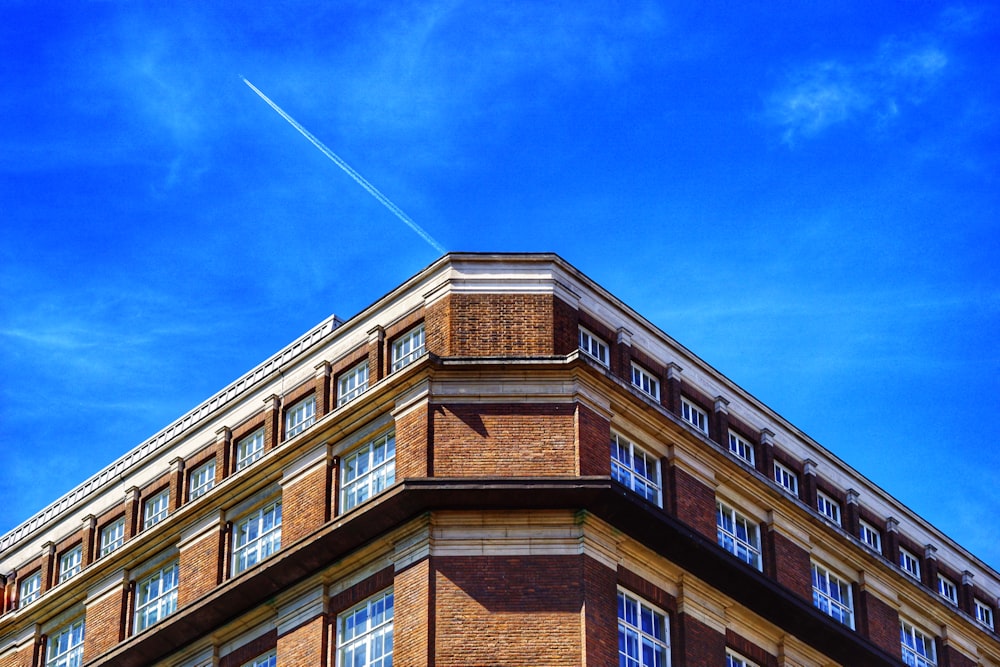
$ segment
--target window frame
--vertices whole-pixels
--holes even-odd
[[[342,373],[338,376],[337,387],[337,407],[341,407],[355,398],[367,391],[369,386],[369,366],[367,358]],[[363,379],[359,380],[358,377],[363,374]]]
[[[37,600],[41,595],[41,589],[42,579],[41,570],[34,572],[21,580],[18,584],[18,600],[17,605],[19,609]]]
[[[399,371],[415,361],[426,353],[426,332],[424,322],[413,327],[395,339],[392,344],[391,361],[391,372]],[[414,344],[415,339],[418,343]]]
[[[83,548],[82,544],[78,544],[65,552],[60,556],[58,564],[58,583],[62,583],[79,573],[82,569],[82,564]]]
[[[85,636],[85,619],[81,618],[61,626],[55,631],[49,634],[49,640],[46,650],[45,667],[77,667],[83,664],[83,656]],[[68,644],[64,647],[60,646],[62,638],[68,639]]]
[[[937,663],[936,646],[936,637],[927,634],[921,629],[901,618],[900,625],[901,656],[904,664],[913,667],[936,667]],[[918,651],[918,635],[922,646],[922,652]],[[906,638],[911,640],[911,644],[907,644]],[[925,652],[929,649],[929,655]]]
[[[385,491],[395,483],[396,442],[394,429],[369,439],[341,456],[340,473],[340,494],[339,513],[344,513],[352,510]],[[367,452],[366,468],[349,480],[348,476],[353,472],[349,464],[360,459]],[[380,460],[375,460],[379,446],[390,447],[391,444],[391,454],[384,454]],[[365,496],[358,498],[358,491],[363,489]]]
[[[871,524],[863,519],[859,519],[859,539],[865,545],[878,553],[882,552],[881,531]]]
[[[909,576],[919,581],[921,580],[921,566],[919,558],[913,553],[904,547],[899,547],[899,566],[901,570]],[[912,568],[907,564],[912,563]]]
[[[731,454],[737,458],[752,466],[755,466],[755,450],[753,445],[747,440],[731,429],[728,430],[728,447]],[[739,451],[744,449],[748,454],[745,455]]]
[[[285,439],[288,440],[298,435],[315,423],[316,417],[316,397],[314,393],[294,403],[286,409],[284,422],[285,428]]]
[[[813,606],[830,617],[853,630],[855,629],[855,611],[853,602],[853,587],[851,583],[832,572],[827,567],[811,562],[811,574]],[[823,587],[818,587],[817,583],[822,583]]]
[[[609,367],[609,347],[606,342],[584,326],[580,325],[578,337],[578,348],[582,351],[605,367]],[[596,353],[594,349],[596,346]]]
[[[192,469],[188,476],[188,502],[193,501],[209,492],[215,486],[216,470],[216,459],[213,457]],[[209,473],[204,475],[204,479],[198,479],[205,473]]]
[[[230,540],[231,552],[230,576],[235,576],[257,565],[281,549],[282,499],[278,498],[264,503],[255,509],[242,515],[238,520],[233,522],[232,536]],[[252,525],[256,527],[256,537],[251,537],[250,529]],[[244,526],[248,537],[240,544],[240,536],[244,534]],[[254,562],[247,562],[249,553],[254,555]],[[269,514],[271,518],[269,529],[267,519]]]
[[[817,511],[823,516],[838,525],[842,525],[842,509],[840,503],[829,494],[817,488]]]
[[[277,667],[277,656],[276,649],[271,649],[271,650],[252,659],[242,664],[240,667]]]
[[[364,662],[357,662],[357,654],[350,664],[361,667],[372,665],[384,665],[386,657],[391,659],[394,647],[394,588],[390,587],[375,594],[336,615],[336,665],[341,666],[346,663],[345,656],[349,650],[365,649]],[[345,628],[349,626],[350,621],[364,612],[365,627],[350,637],[345,637]],[[378,640],[382,640],[381,653],[376,656],[370,656],[371,650]],[[379,618],[378,610],[381,606],[381,623],[369,625],[370,618]],[[389,645],[386,653],[386,639],[387,635]]]
[[[617,588],[617,619],[619,654],[619,665],[637,665],[641,664],[638,660],[641,653],[641,648],[650,645],[659,649],[664,667],[669,667],[671,663],[671,638],[670,617],[668,613],[622,587]],[[648,625],[651,629],[655,623],[659,625],[662,637],[658,637],[653,633],[647,632],[644,628],[647,624],[644,616],[648,612],[650,617]],[[637,653],[632,654],[628,652],[628,640],[631,634],[634,638]],[[636,608],[635,620],[630,620],[625,606],[630,603]]]
[[[798,474],[785,464],[775,460],[774,462],[774,480],[777,485],[798,498]]]
[[[708,413],[688,398],[681,396],[681,416],[683,420],[705,435],[709,435]]]
[[[265,447],[265,428],[262,426],[237,441],[236,450],[236,458],[235,471],[239,471],[247,467],[263,456]],[[251,449],[248,445],[254,445]]]
[[[147,498],[143,504],[143,531],[151,528],[165,519],[169,516],[170,504],[170,489],[167,487]],[[154,512],[150,510],[162,504],[162,506]]]
[[[133,634],[137,634],[155,625],[175,612],[177,608],[179,577],[179,559],[173,560],[140,578],[136,580],[133,620]],[[154,582],[158,582],[159,589],[158,593],[142,602],[143,589]],[[150,621],[150,615],[151,611],[155,612],[155,617]],[[165,580],[169,588],[164,587]]]
[[[974,598],[973,610],[977,622],[990,630],[994,630],[994,615],[992,607],[978,598]]]
[[[624,486],[634,493],[662,508],[662,480],[659,457],[632,440],[612,430],[610,444],[611,478]],[[637,451],[641,456],[645,470],[649,470],[649,460],[653,462],[652,468],[655,475],[655,479],[650,478],[644,471],[640,471],[636,465]],[[625,451],[624,442],[628,445],[627,452],[628,460],[626,461],[616,456],[616,451]],[[650,497],[650,491],[655,497]]]
[[[938,595],[953,605],[958,605],[958,587],[951,579],[940,573],[937,573],[937,591]]]
[[[657,401],[660,401],[660,380],[649,371],[632,360],[630,377],[631,385],[643,393]]]
[[[100,538],[100,542],[99,557],[102,558],[112,553],[119,548],[123,546],[126,538],[125,533],[125,517],[122,516],[104,526],[101,531]]]
[[[741,513],[720,499],[716,499],[716,509],[717,541],[719,546],[743,562],[762,572],[762,550],[759,524]],[[741,524],[748,538],[742,538],[738,532]],[[728,528],[724,525],[727,517],[733,528]],[[750,541],[751,536],[756,543]]]

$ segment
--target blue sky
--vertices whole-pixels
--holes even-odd
[[[6,532],[330,314],[349,317],[436,258],[438,254],[322,155],[240,81],[249,79],[375,185],[449,251],[555,251],[995,568],[1000,566],[1000,534],[993,510],[1000,502],[1000,261],[1000,11],[991,3],[882,2],[794,3],[623,3],[555,0],[543,3],[437,2],[240,3],[5,2],[0,31],[0,432],[0,532]]]

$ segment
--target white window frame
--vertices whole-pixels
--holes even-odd
[[[631,381],[632,385],[644,393],[658,401],[660,400],[660,384],[658,379],[648,371],[633,361],[631,364]]]
[[[881,534],[879,530],[863,519],[859,521],[859,538],[866,546],[881,554]]]
[[[580,325],[579,329],[578,348],[603,365],[607,367],[609,364],[608,344],[600,338],[584,327]]]
[[[100,557],[106,556],[122,546],[125,540],[125,517],[121,517],[104,527],[101,532],[100,553]]]
[[[829,495],[820,490],[817,490],[817,509],[820,514],[841,526],[841,510],[840,503]]]
[[[941,574],[937,574],[937,590],[939,595],[946,600],[954,605],[958,605],[958,589],[955,583],[948,578]]]
[[[368,361],[366,359],[340,375],[338,382],[338,395],[337,406],[340,407],[368,390],[369,382],[369,372]]]
[[[726,653],[726,667],[759,667],[759,665],[732,650],[727,648]]]
[[[612,432],[610,444],[611,470],[611,477],[642,497],[654,503],[658,506],[662,506],[662,490],[659,458],[620,434]]]
[[[993,631],[994,628],[993,611],[992,607],[978,599],[974,599],[974,608],[976,621]]]
[[[425,327],[422,322],[395,340],[392,347],[392,372],[396,372],[410,364],[426,352]]]
[[[394,592],[392,588],[377,594],[337,615],[337,666],[349,665],[356,667],[381,667],[392,663],[394,623]]]
[[[139,633],[164,619],[176,611],[179,579],[179,562],[175,560],[137,581],[135,592],[134,633]]]
[[[650,663],[640,662],[643,648],[658,649],[662,660],[651,664],[661,664],[670,667],[670,623],[668,614],[641,598],[619,587],[617,598],[617,605],[619,648],[619,665],[630,667],[646,667]],[[655,631],[650,633],[647,628]]]
[[[855,626],[854,617],[852,584],[832,573],[825,567],[818,565],[814,562],[811,566],[813,602],[815,607],[853,630]]]
[[[277,658],[276,649],[272,649],[266,653],[255,658],[241,665],[241,667],[277,667]]]
[[[288,408],[285,414],[285,438],[289,439],[297,435],[315,423],[316,411],[316,396],[312,395],[297,402]]]
[[[901,650],[904,664],[913,667],[936,667],[937,663],[936,648],[936,642],[934,637],[925,633],[910,623],[901,619],[900,624]]]
[[[263,456],[264,450],[264,439],[265,429],[261,427],[237,442],[237,452],[236,471],[242,470]]]
[[[719,499],[716,503],[717,535],[718,545],[744,562],[758,570],[762,570],[761,542],[759,525]]]
[[[46,667],[80,667],[83,663],[83,653],[85,634],[85,624],[83,619],[79,619],[65,626],[50,634],[46,656]]]
[[[798,475],[787,466],[777,461],[774,461],[774,479],[777,484],[792,494],[798,496]]]
[[[342,457],[341,468],[341,491],[340,512],[345,513],[381,493],[395,482],[395,432],[391,431],[371,440]]]
[[[143,530],[148,529],[165,519],[169,514],[169,487],[146,499],[143,506]]]
[[[899,552],[899,566],[906,574],[919,581],[921,577],[920,562],[916,555],[904,548],[900,547]]]
[[[256,565],[271,556],[280,549],[281,543],[282,500],[277,499],[244,516],[233,525],[231,574],[234,576]]]
[[[216,474],[216,461],[214,457],[204,463],[192,469],[189,475],[189,483],[188,500],[192,501],[205,494],[214,487]]]
[[[25,578],[19,583],[18,590],[18,608],[24,607],[40,597],[41,593],[41,572],[38,571]]]
[[[78,545],[61,555],[59,561],[59,573],[58,582],[61,583],[67,580],[81,571],[83,550],[82,545]]]
[[[748,441],[733,431],[729,429],[728,438],[728,445],[730,453],[752,466],[755,464],[755,451],[753,445]]]
[[[708,417],[707,412],[686,398],[681,397],[681,415],[684,420],[706,435],[709,433]]]

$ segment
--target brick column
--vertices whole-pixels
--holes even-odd
[[[138,487],[133,486],[126,489],[126,503],[125,540],[127,541],[132,538],[137,534],[141,520],[140,491]]]
[[[279,606],[277,610],[277,652],[283,665],[309,665],[319,667],[328,667],[328,639],[330,635],[326,608],[328,599],[322,584]]]
[[[897,566],[899,565],[900,546],[898,529],[899,523],[895,518],[889,517],[886,521],[886,532],[884,542],[884,554],[887,559]]]
[[[119,570],[99,581],[87,591],[86,605],[86,630],[84,642],[84,658],[85,662],[109,650],[124,639],[129,619],[129,598],[130,586],[125,570]]]
[[[938,571],[938,561],[936,553],[936,548],[930,544],[926,544],[924,552],[924,562],[922,566],[923,583],[934,591],[938,591],[938,583],[937,579]]]
[[[373,385],[386,376],[388,372],[385,350],[385,331],[381,326],[377,326],[368,331],[368,358],[369,386]]]
[[[859,496],[858,492],[853,489],[846,490],[846,503],[844,521],[844,527],[853,537],[858,537],[860,532],[860,517]]]
[[[55,569],[56,556],[55,552],[56,546],[53,542],[47,542],[42,545],[41,585],[40,594],[44,594],[48,590],[56,584],[56,574]]]
[[[94,560],[96,533],[96,517],[93,515],[88,515],[83,518],[82,558],[81,561],[81,568],[85,568]]]
[[[768,514],[765,541],[764,573],[769,577],[806,600],[812,600],[811,565],[809,551],[809,534],[793,520],[772,509]]]
[[[315,408],[316,412],[315,416],[316,422],[331,410],[331,363],[324,361],[315,366],[316,373],[315,378]]]
[[[725,619],[721,616],[713,597],[713,592],[702,583],[686,575],[682,575],[677,604],[677,613],[672,619],[671,635],[672,639],[672,653],[677,665],[706,666],[725,665],[726,637]]]
[[[975,616],[974,601],[975,596],[973,579],[974,575],[971,571],[965,570],[962,575],[961,581],[961,585],[958,592],[959,596],[959,607],[968,614]]]
[[[631,347],[632,333],[624,328],[617,329],[610,356],[610,364],[612,373],[624,379],[627,383],[631,383]]]
[[[235,468],[236,455],[233,448],[232,435],[232,431],[228,426],[223,426],[215,431],[216,437],[216,456],[221,456],[221,462],[217,457],[216,464],[216,474],[215,483],[218,484],[231,474]]]
[[[289,544],[318,530],[330,519],[331,496],[330,477],[331,457],[329,444],[324,443],[303,454],[284,470],[281,482],[283,511],[282,536],[282,545]]]
[[[804,472],[800,492],[802,500],[814,510],[817,509],[817,463],[811,459],[807,459],[803,462]]]
[[[595,409],[578,401],[576,405],[576,427],[577,449],[579,457],[578,471],[580,475],[585,476],[597,475],[604,476],[610,475],[610,457],[609,453],[610,431],[610,412],[599,412]],[[667,467],[661,463],[661,478]]]
[[[859,633],[890,654],[898,654],[900,649],[899,614],[894,604],[885,600],[896,600],[897,594],[892,585],[877,578],[870,572],[863,571],[856,586],[857,598],[856,628]]]
[[[728,440],[729,420],[728,407],[729,401],[720,395],[714,398],[714,409],[713,418],[710,424],[710,438],[728,450]]]
[[[222,581],[223,572],[225,537],[225,526],[223,514],[221,510],[209,515],[184,531],[179,542],[179,565],[178,608],[205,595]]]
[[[767,428],[763,428],[760,432],[755,459],[756,463],[756,469],[772,481],[775,479],[774,472],[774,448],[773,439],[775,434]]]
[[[666,392],[665,406],[667,410],[676,415],[680,416],[681,394],[681,367],[672,362],[667,365]]]
[[[668,505],[678,519],[713,541],[717,539],[715,489],[707,483],[707,479],[695,477],[695,468],[690,472],[680,468],[676,455],[669,468],[669,485],[670,499]]]
[[[184,497],[185,486],[184,482],[185,472],[185,462],[183,457],[176,457],[170,460],[171,470],[169,486],[170,490],[170,513],[174,513],[181,507]]]
[[[264,399],[265,406],[265,431],[264,435],[265,443],[265,453],[277,446],[283,436],[283,430],[281,422],[281,399],[276,395],[271,395]]]
[[[8,609],[11,597],[9,590],[10,575],[6,575],[0,574],[0,616],[6,613]]]

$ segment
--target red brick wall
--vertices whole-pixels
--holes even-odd
[[[325,615],[320,615],[277,638],[277,654],[280,665],[295,665],[325,667],[328,663],[327,637],[329,636],[327,620]]]
[[[726,635],[716,631],[700,621],[687,614],[678,614],[672,618],[672,625],[671,630],[673,641],[672,652],[677,664],[687,666],[696,666],[725,665]]]
[[[578,331],[579,323],[578,311],[567,303],[558,298],[553,298],[553,353],[560,355],[568,354],[579,347],[579,335]]]
[[[943,646],[940,652],[939,663],[942,667],[976,667],[978,662],[965,656],[965,655],[950,646]]]
[[[714,490],[703,484],[689,474],[675,466],[670,466],[670,475],[669,491],[672,500],[668,505],[675,513],[677,518],[704,535],[715,541],[717,536],[715,495]]]
[[[859,633],[867,637],[874,643],[889,653],[894,654],[900,651],[899,617],[897,611],[877,597],[866,591],[862,591],[858,596],[858,612],[857,617]]]
[[[238,648],[219,659],[219,667],[237,667],[251,660],[255,657],[265,653],[271,649],[276,647],[277,641],[277,630],[272,630]],[[278,664],[286,665],[284,664],[293,665],[296,663],[287,663],[283,661]]]
[[[220,583],[222,556],[222,529],[210,531],[198,541],[181,550],[179,560],[178,605],[180,607],[199,598]]]
[[[767,575],[803,598],[807,600],[812,600],[811,566],[809,554],[790,540],[776,531],[768,529],[766,549],[772,556],[764,558],[765,566]]]
[[[727,629],[726,634],[726,644],[731,649],[755,662],[762,667],[778,667],[778,661],[776,656],[770,654],[759,646],[732,631]]]
[[[19,651],[0,658],[0,667],[33,667],[33,648],[29,646]]]
[[[542,404],[454,404],[434,406],[432,426],[434,440],[433,463],[435,476],[448,477],[491,476],[534,476],[575,475],[576,467],[574,406],[569,404],[546,405]]]
[[[288,545],[320,528],[330,517],[330,471],[327,465],[322,465],[297,478],[293,483],[282,488],[282,545]]]
[[[584,556],[582,565],[584,609],[583,620],[585,632],[584,663],[587,667],[598,667],[617,664],[617,574],[615,570],[607,567],[592,558]]]
[[[426,313],[426,329],[428,350],[443,356],[525,356],[554,354],[554,315],[556,298],[551,295],[519,294],[450,294],[434,304]],[[560,329],[564,337],[568,313],[561,310],[562,323]],[[568,343],[560,341],[559,346],[564,349]]]
[[[430,613],[433,592],[431,584],[433,577],[430,559],[425,559],[395,574],[393,583],[394,599],[394,632],[393,661],[395,665],[429,665],[434,632],[433,620]]]
[[[518,665],[577,666],[582,663],[582,640],[581,615],[583,600],[582,556],[525,556],[515,557],[485,556],[481,557],[440,557],[434,559],[435,577],[435,623],[434,664],[438,667],[474,665]]]
[[[399,417],[395,421],[396,453],[396,479],[404,479],[410,477],[426,477],[431,474],[429,460],[430,406],[424,405],[412,409]]]
[[[585,406],[577,404],[576,417],[576,422],[580,461],[579,466],[580,474],[584,476],[595,475],[610,476],[610,421],[604,418]]]
[[[84,661],[87,661],[111,649],[124,638],[124,614],[127,595],[127,587],[123,584],[113,593],[108,595],[96,602],[87,606],[85,619],[86,629],[84,639]]]

